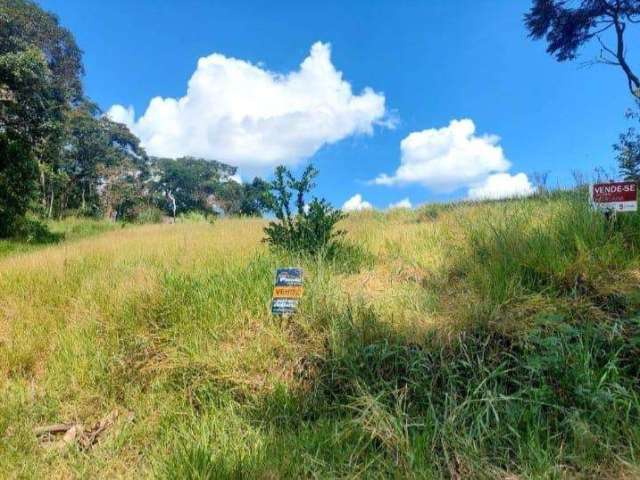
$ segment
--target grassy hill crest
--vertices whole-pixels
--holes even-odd
[[[100,233],[21,253],[7,243],[0,264],[0,420],[0,468],[11,477],[80,477],[157,476],[171,478],[407,477],[412,478],[615,478],[640,475],[636,451],[640,443],[638,380],[640,372],[640,214],[629,214],[608,222],[577,192],[559,192],[541,197],[501,202],[425,206],[418,209],[352,214],[339,225],[359,248],[331,261],[272,252],[261,242],[265,220],[239,219],[119,228],[85,227]],[[270,316],[269,305],[275,267],[300,264],[306,271],[305,294],[299,314],[286,320]],[[63,448],[45,448],[32,431],[37,427],[64,421],[91,426],[111,412],[118,412],[112,425],[87,449],[76,443]]]

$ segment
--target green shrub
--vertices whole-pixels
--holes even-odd
[[[309,165],[299,180],[295,179],[289,170],[282,166],[276,169],[275,178],[271,185],[271,191],[267,203],[279,221],[271,223],[265,228],[266,242],[273,247],[314,255],[322,252],[329,258],[335,255],[340,245],[337,241],[345,232],[336,229],[336,224],[345,216],[342,212],[333,208],[326,200],[314,198],[309,204],[305,204],[305,195],[309,193],[314,186],[313,179],[318,173],[316,169]],[[296,212],[292,214],[291,199],[295,195]]]
[[[65,236],[51,231],[44,222],[29,216],[18,219],[15,224],[14,238],[29,244],[44,244],[55,243],[61,240]]]

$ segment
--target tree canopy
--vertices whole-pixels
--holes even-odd
[[[565,0],[534,0],[531,9],[525,16],[525,23],[532,39],[546,39],[548,53],[555,56],[558,61],[574,60],[582,46],[593,40],[598,41],[601,53],[591,63],[600,63],[619,67],[625,74],[630,92],[636,97],[640,98],[640,79],[627,58],[626,37],[628,26],[640,22],[640,0],[583,0],[569,3]],[[604,36],[612,31],[613,37],[611,41]]]
[[[83,93],[81,78],[84,73],[82,61],[82,53],[70,31],[60,25],[58,18],[53,14],[43,11],[40,7],[30,0],[0,0],[0,55],[15,52],[23,52],[32,49],[37,49],[43,56],[50,74],[50,80],[55,94],[60,102],[81,100]]]
[[[232,215],[260,215],[266,209],[265,200],[269,187],[268,183],[258,178],[247,184],[240,184],[232,178],[237,172],[236,168],[221,162],[191,157],[186,157],[175,159],[151,157],[150,162],[152,171],[153,187],[159,196],[158,199],[165,198],[170,202],[175,201],[176,208],[179,212],[198,211],[205,213],[221,212]]]
[[[0,211],[0,235],[4,236],[17,229],[21,219],[37,196],[37,178],[40,171],[39,163],[50,160],[60,145],[65,113],[82,94],[81,79],[82,72],[81,53],[69,31],[60,26],[56,17],[42,10],[30,0],[0,0],[0,160],[0,204],[4,205]]]

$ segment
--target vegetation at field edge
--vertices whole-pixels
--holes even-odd
[[[173,478],[271,478],[312,477],[485,478],[634,477],[640,472],[635,452],[640,444],[638,381],[640,369],[640,216],[633,213],[608,222],[575,193],[559,193],[539,198],[354,214],[339,224],[362,249],[339,260],[270,251],[261,241],[265,220],[239,219],[130,227],[0,260],[0,374],[3,402],[0,408],[0,468],[11,477],[85,477],[142,476]],[[64,421],[89,425],[115,409],[119,418],[93,448],[45,449],[34,436],[33,427]],[[288,320],[271,317],[268,309],[275,267],[302,264],[308,277],[301,312]]]

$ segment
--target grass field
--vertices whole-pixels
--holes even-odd
[[[29,252],[40,249],[48,245],[51,245],[65,241],[73,241],[117,229],[122,228],[122,224],[115,224],[109,221],[101,221],[72,217],[70,217],[64,220],[50,221],[43,225],[44,235],[28,235],[26,239],[14,240],[0,239],[0,259],[9,255],[19,253]]]
[[[264,220],[241,219],[104,229],[27,252],[7,243],[0,267],[0,472],[10,478],[335,478],[638,478],[640,466],[640,215],[629,215],[607,222],[576,194],[560,193],[547,197],[505,202],[423,207],[414,211],[366,212],[349,216],[342,224],[353,247],[333,260],[298,258],[268,250],[261,240]],[[275,267],[303,265],[307,283],[300,313],[290,319],[271,317],[269,305]],[[112,421],[93,445],[46,446],[34,435],[34,427],[63,422],[91,425],[111,414]]]

